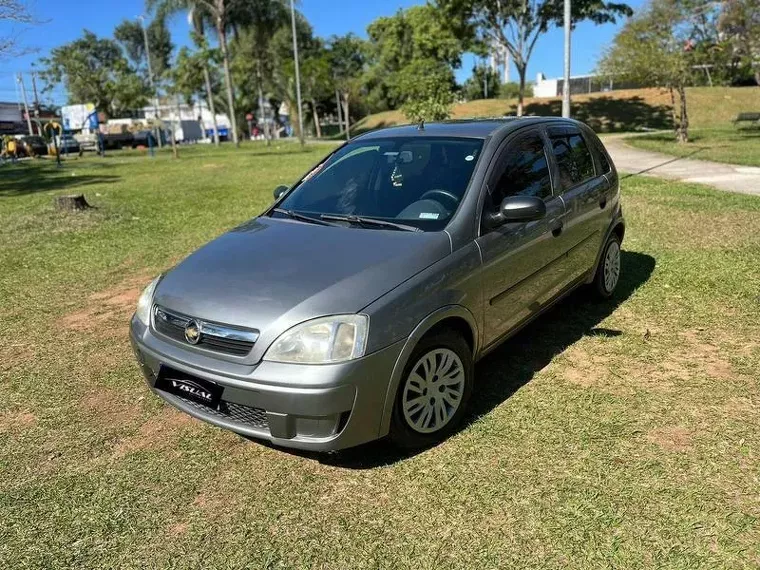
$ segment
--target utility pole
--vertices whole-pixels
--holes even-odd
[[[301,98],[300,78],[297,40],[296,29],[296,23],[294,5],[294,0],[290,0],[291,15],[292,33],[294,55],[296,87],[297,103],[299,126],[299,136],[301,145],[304,146],[305,142],[303,127],[303,112]]]
[[[31,71],[31,77],[33,90],[34,100],[35,116],[39,116],[40,107],[38,93],[36,83],[36,71]]]
[[[33,135],[32,125],[29,110],[25,86],[23,82],[23,78],[21,73],[18,73],[17,76],[18,83],[20,84],[23,101],[26,117],[27,126],[28,126],[29,135]]]
[[[137,17],[140,22],[143,34],[145,51],[147,64],[149,81],[154,98],[154,108],[155,120],[159,122],[158,103],[158,96],[153,77],[150,55],[149,42],[144,20],[145,20],[145,16],[141,15]],[[160,127],[156,126],[157,133],[157,143],[160,149],[162,146]]]
[[[570,69],[571,65],[570,61],[571,45],[571,0],[564,0],[564,75],[563,88],[562,111],[562,117],[570,118]]]

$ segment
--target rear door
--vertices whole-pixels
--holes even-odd
[[[586,140],[578,127],[571,125],[549,126],[546,131],[551,145],[554,165],[555,193],[559,193],[564,202],[566,209],[563,231],[567,245],[568,257],[567,262],[569,280],[577,279],[593,267],[603,238],[603,221],[606,217],[607,197],[610,186],[609,182],[595,163]]]
[[[553,263],[564,254],[561,236],[562,221],[565,211],[562,199],[552,193],[552,179],[545,141],[538,129],[529,129],[510,138],[500,150],[490,174],[482,208],[483,213],[494,211],[505,197],[515,195],[538,196],[546,202],[547,215],[542,219],[525,223],[509,223],[490,230],[482,226],[477,241],[483,261],[484,322],[484,346],[491,344],[539,309],[548,292],[564,279],[562,263]]]

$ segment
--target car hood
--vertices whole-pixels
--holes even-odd
[[[154,302],[169,309],[202,319],[257,329],[262,332],[262,341],[304,320],[325,315],[357,312],[399,284],[451,253],[450,239],[445,232],[429,233],[327,226],[263,217],[259,217],[238,227],[214,240],[192,254],[165,275],[156,289]]]

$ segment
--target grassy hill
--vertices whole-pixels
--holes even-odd
[[[573,116],[587,123],[598,132],[621,132],[639,130],[643,128],[664,129],[672,127],[670,97],[667,91],[656,89],[636,89],[573,96]],[[760,87],[729,88],[725,87],[696,87],[687,89],[691,126],[695,128],[708,128],[728,124],[740,111],[760,111]],[[516,109],[516,100],[490,99],[457,104],[453,106],[451,119],[513,115]],[[400,111],[389,111],[371,115],[357,122],[352,128],[352,134],[408,122]],[[561,116],[561,98],[541,99],[526,99],[526,115]]]

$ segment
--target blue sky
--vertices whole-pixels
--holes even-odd
[[[115,26],[126,18],[134,18],[143,11],[144,0],[32,0],[31,4],[38,18],[48,21],[37,26],[12,28],[4,23],[0,23],[0,35],[11,33],[19,35],[24,46],[39,50],[36,54],[12,59],[0,60],[0,101],[16,101],[16,88],[13,77],[16,72],[29,72],[37,59],[47,54],[52,48],[80,37],[82,29],[86,28],[101,36],[110,36]],[[366,37],[366,26],[378,16],[394,14],[398,9],[424,3],[424,0],[300,0],[300,9],[312,24],[317,35],[323,36],[353,32]],[[572,75],[588,73],[594,68],[600,52],[611,40],[618,26],[582,24],[573,32]],[[533,80],[540,71],[552,78],[562,74],[562,29],[554,29],[539,39],[528,69],[528,78]],[[175,45],[183,45],[189,42],[187,21],[181,15],[171,22],[172,37]],[[464,81],[470,74],[474,62],[472,55],[467,55],[457,73],[458,82]],[[65,93],[60,88],[52,95],[56,103],[65,103]],[[644,0],[629,0],[634,9],[642,4]],[[31,91],[28,75],[25,86]],[[516,73],[513,69],[511,76],[516,80]]]

